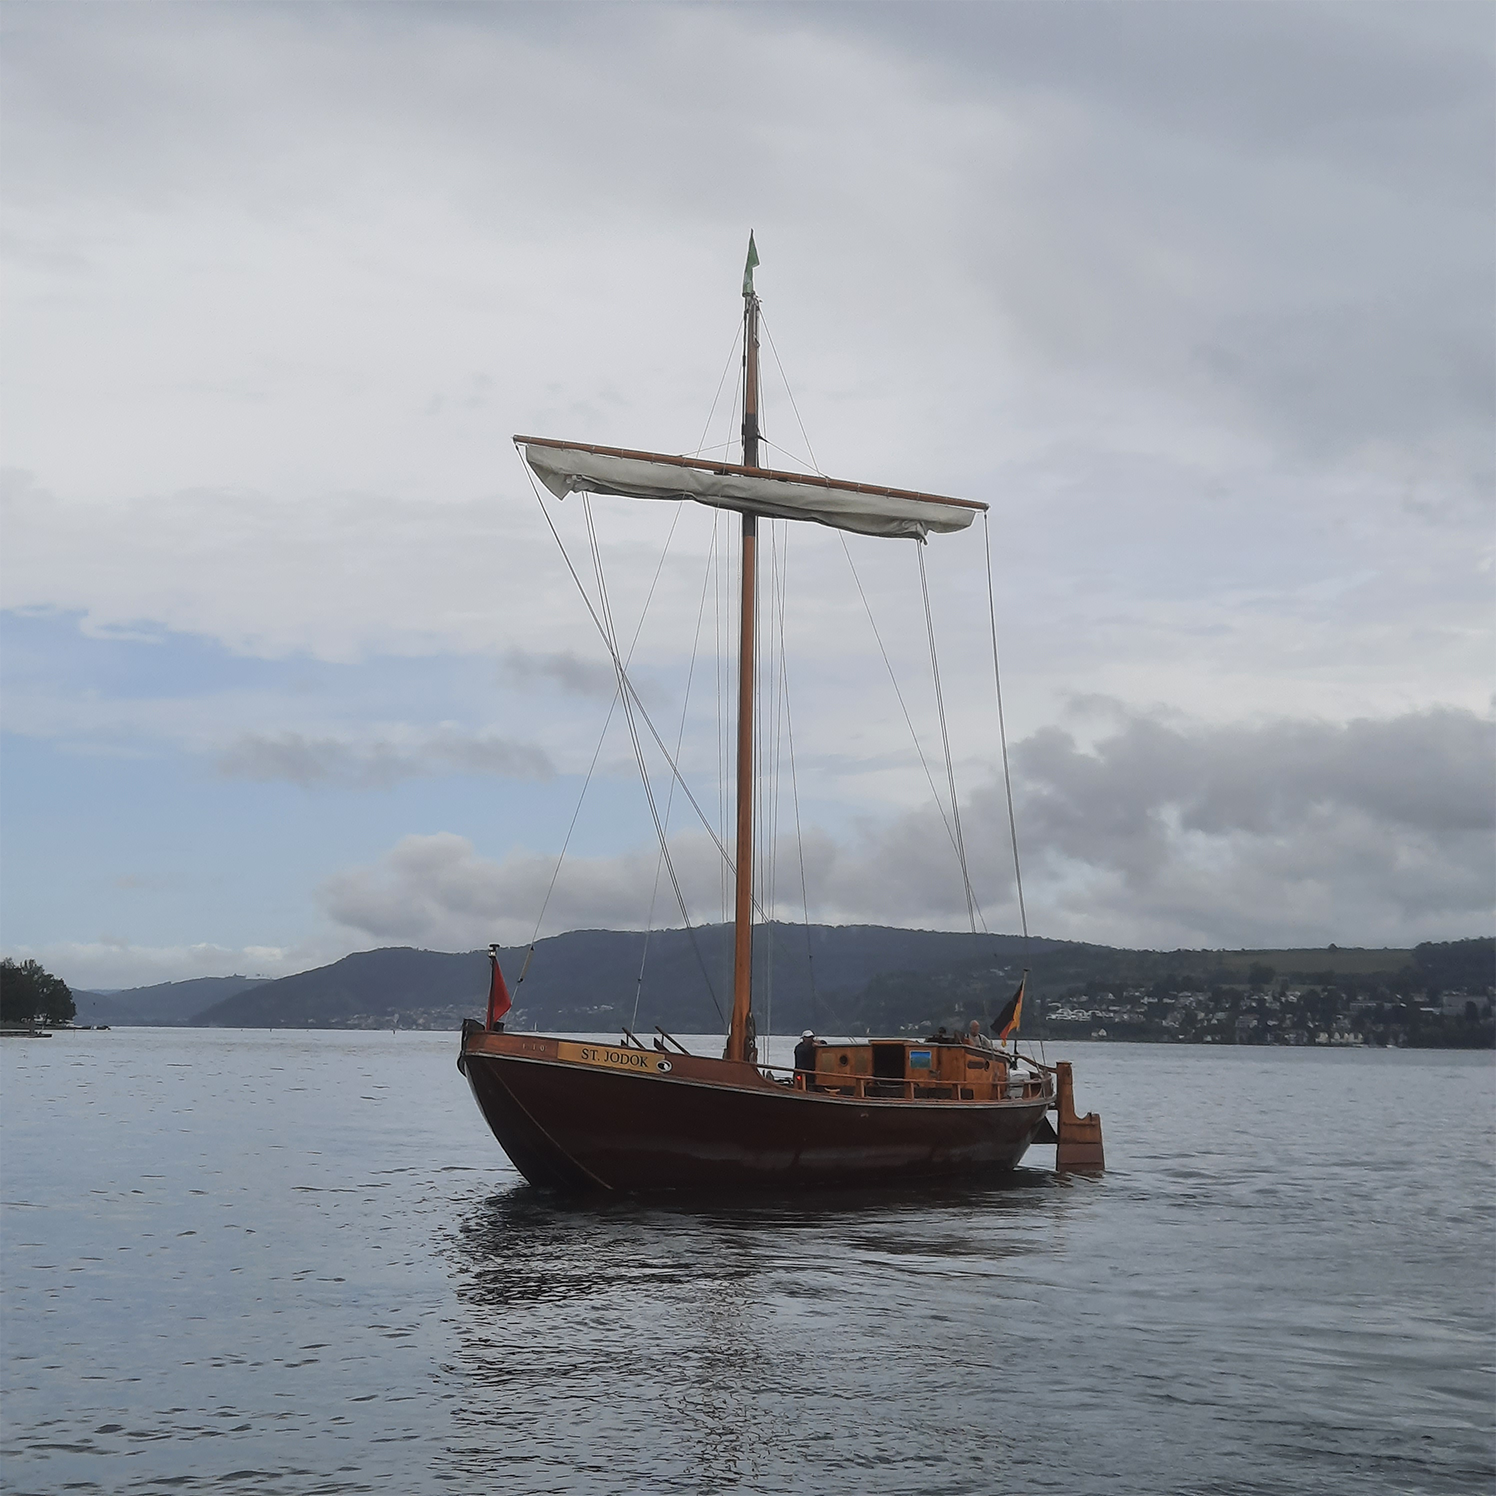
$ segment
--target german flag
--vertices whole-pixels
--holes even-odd
[[[1020,1025],[1022,1008],[1027,975],[1025,971],[1017,989],[992,1025],[992,1030],[1000,1040],[1006,1039],[1011,1035],[1016,1033]]]

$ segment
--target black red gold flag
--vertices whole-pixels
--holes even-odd
[[[1020,1025],[1022,1008],[1027,976],[1026,971],[1016,991],[992,1025],[992,1029],[999,1039],[1005,1039],[1017,1032]]]

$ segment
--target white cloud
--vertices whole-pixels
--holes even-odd
[[[411,655],[522,647],[536,632],[565,638],[568,630],[586,640],[569,605],[570,583],[530,499],[496,494],[458,500],[323,495],[315,505],[243,491],[182,491],[91,504],[61,499],[12,470],[0,492],[6,527],[4,590],[7,606],[81,612],[87,628],[109,630],[145,623],[214,639],[240,654],[271,658],[305,654],[317,659],[348,662],[376,653]],[[509,451],[509,486],[524,485]]]
[[[990,499],[1011,727],[1056,755],[1033,789],[1060,845],[1071,814],[1094,839],[1075,854],[1036,853],[1036,890],[1072,932],[1207,931],[1251,908],[1291,922],[1439,924],[1404,888],[1436,890],[1450,920],[1469,894],[1465,852],[1355,797],[1362,753],[1422,762],[1426,744],[1362,737],[1325,772],[1350,778],[1286,826],[1242,783],[1175,801],[1133,773],[1147,733],[1089,725],[1069,750],[1050,737],[1071,692],[1116,698],[1139,721],[1186,713],[1185,744],[1155,743],[1186,778],[1235,759],[1216,723],[1292,774],[1313,775],[1265,719],[1346,724],[1489,706],[1493,393],[1491,34],[1479,8],[1303,6],[91,7],[11,5],[0,69],[5,116],[5,533],[0,582],[7,607],[76,611],[86,642],[174,633],[287,667],[285,678],[216,691],[201,678],[61,682],[42,671],[6,696],[10,730],[92,755],[179,749],[248,774],[372,786],[394,774],[583,767],[612,675],[507,441],[518,430],[685,451],[697,444],[735,329],[743,238],[757,229],[769,322],[821,463],[845,474]],[[938,825],[897,819],[923,792],[837,544],[813,531],[791,541],[788,622],[803,792],[835,827],[815,853],[824,910],[956,918]],[[960,540],[928,549],[962,784],[981,785],[994,760],[982,553]],[[685,680],[712,521],[687,510],[634,661],[652,710]],[[673,517],[667,506],[597,505],[617,615],[632,630]],[[853,543],[905,685],[924,653],[910,548]],[[654,858],[598,867],[567,918],[633,918]],[[453,931],[519,906],[546,863],[512,851],[482,910],[430,906],[429,929]],[[685,737],[693,784],[718,767],[715,714],[703,706]],[[349,682],[389,660],[430,676],[417,700]],[[769,358],[766,419],[772,440],[798,449],[802,435]],[[730,594],[707,574],[706,653],[730,650]],[[304,693],[289,678],[301,659],[350,667]],[[579,562],[585,554],[576,503],[551,507]],[[731,434],[730,396],[706,438]]]
[[[1493,815],[1489,784],[1493,725],[1468,713],[1447,711],[1341,725],[1303,720],[1227,728],[1125,715],[1089,752],[1057,729],[1015,744],[1016,788],[1031,924],[1037,934],[1133,946],[1304,944],[1397,944],[1467,935],[1489,925],[1496,890],[1489,852]],[[463,836],[407,836],[373,866],[347,870],[322,885],[322,905],[335,922],[375,939],[468,948],[490,940],[527,941],[555,867],[554,859],[517,852],[497,861],[480,856]],[[813,920],[958,928],[965,920],[964,894],[947,832],[933,808],[864,823],[839,842],[816,830],[806,838],[806,874]],[[571,859],[562,867],[544,929],[642,926],[648,918],[658,853],[642,849],[620,856]],[[1000,785],[988,782],[963,803],[963,829],[976,892],[991,927],[1011,930],[1018,924],[1005,805]],[[689,907],[697,923],[723,918],[720,862],[703,838],[691,834],[672,843]],[[798,862],[787,831],[780,840],[777,913],[799,916]],[[655,924],[677,924],[668,883],[655,900]]]
[[[326,879],[318,893],[323,909],[335,923],[378,942],[469,949],[492,941],[516,945],[530,940],[556,866],[556,858],[517,850],[498,862],[478,854],[468,838],[449,833],[406,836],[371,866],[349,869]],[[545,934],[572,928],[644,928],[653,904],[657,926],[681,923],[668,875],[659,871],[658,847],[611,857],[573,857],[565,862],[546,910]],[[672,856],[695,923],[720,920],[721,861],[704,835],[685,835],[672,840]]]
[[[119,989],[212,976],[241,975],[274,978],[314,968],[340,958],[350,949],[346,942],[306,942],[293,947],[259,946],[228,947],[210,943],[170,946],[145,946],[106,936],[92,941],[56,942],[37,945],[6,945],[5,954],[19,960],[34,959],[78,990]]]

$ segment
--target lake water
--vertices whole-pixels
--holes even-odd
[[[487,1132],[455,1066],[456,1035],[122,1030],[3,1042],[3,1113],[3,1487],[6,1492],[693,1492],[1446,1493],[1492,1490],[1496,1317],[1496,1073],[1489,1054],[1073,1045],[1079,1107],[1103,1112],[1110,1171],[1101,1179],[1059,1179],[1037,1166],[1006,1188],[772,1202],[555,1203],[524,1186]]]

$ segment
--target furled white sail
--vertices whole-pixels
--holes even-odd
[[[839,529],[872,535],[923,538],[930,531],[951,532],[967,528],[985,503],[799,474],[746,468],[733,464],[517,436],[527,461],[541,482],[558,497],[577,492],[672,500],[689,499],[711,506],[781,518],[813,521]]]

